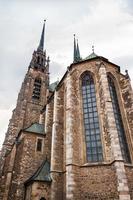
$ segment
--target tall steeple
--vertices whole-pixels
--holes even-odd
[[[75,33],[74,36],[74,49],[73,58],[73,62],[76,62],[77,58],[77,51],[76,44]]]
[[[31,68],[38,70],[40,70],[44,72],[45,71],[46,73],[46,67],[47,69],[47,73],[49,70],[49,57],[46,57],[46,51],[44,51],[44,40],[45,30],[45,26],[46,20],[44,20],[43,28],[42,31],[40,40],[39,45],[36,51],[33,52],[32,60],[31,61],[29,66],[29,70]]]
[[[44,47],[44,40],[45,28],[45,24],[46,20],[44,20],[44,23],[41,36],[38,48],[36,49],[39,51],[43,51]]]
[[[77,39],[77,43],[76,45],[75,33],[74,36],[74,48],[73,61],[74,63],[77,62],[81,60],[79,48],[78,41]]]
[[[77,60],[78,62],[81,58],[80,57],[80,52],[78,42],[78,38],[77,40]]]

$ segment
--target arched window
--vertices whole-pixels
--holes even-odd
[[[126,138],[123,124],[121,114],[119,105],[116,91],[114,83],[112,78],[108,75],[108,81],[110,93],[111,98],[112,102],[113,109],[114,113],[115,121],[118,134],[120,145],[121,150],[123,158],[126,162],[130,162],[130,158],[127,142]]]
[[[33,99],[39,100],[40,99],[41,87],[41,79],[37,78],[39,79],[35,79],[33,92],[32,96],[32,100]]]
[[[86,149],[87,156],[87,160],[91,162],[95,162],[102,161],[103,159],[102,147],[100,130],[99,123],[97,108],[96,99],[95,87],[93,78],[91,74],[92,73],[87,72],[82,75],[82,88],[83,106],[84,124],[85,131]]]
[[[40,200],[47,200],[43,197],[41,197]]]

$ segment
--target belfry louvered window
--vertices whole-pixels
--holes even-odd
[[[103,159],[102,147],[100,129],[99,124],[99,120],[98,116],[96,100],[96,95],[94,81],[92,76],[91,73],[87,72],[82,75],[82,88],[83,106],[84,125],[85,138],[86,144],[87,161],[91,162],[95,162],[102,161]]]
[[[35,79],[33,92],[32,97],[34,99],[39,100],[40,99],[41,87],[41,79]]]
[[[130,158],[127,142],[126,138],[123,124],[121,114],[119,105],[116,91],[115,86],[113,80],[110,76],[108,76],[108,80],[110,93],[111,97],[112,103],[114,114],[116,126],[118,134],[120,145],[121,150],[123,158],[126,162],[130,162]]]

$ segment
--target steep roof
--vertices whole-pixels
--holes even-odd
[[[47,182],[51,182],[52,180],[50,174],[50,164],[47,159],[45,159],[42,164],[33,175],[33,176],[30,177],[25,183],[26,185],[32,183],[30,182],[38,181]]]
[[[36,133],[44,135],[45,134],[44,129],[44,125],[42,124],[37,123],[33,123],[32,125],[25,129],[24,130],[24,131],[29,132]]]
[[[58,81],[51,83],[49,86],[49,90],[52,92],[54,92],[59,82],[60,81]]]
[[[99,56],[94,53],[96,52],[93,52],[83,60],[87,60],[98,57]]]

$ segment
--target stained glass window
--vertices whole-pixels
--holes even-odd
[[[110,76],[108,76],[108,80],[110,93],[112,101],[112,103],[114,114],[116,126],[118,134],[120,145],[121,150],[123,158],[126,162],[130,162],[130,158],[127,142],[126,138],[123,124],[121,114],[119,105],[116,91],[115,86],[113,80]]]
[[[87,160],[90,162],[95,162],[102,161],[103,159],[102,145],[101,140],[99,122],[97,108],[96,99],[96,95],[94,81],[92,76],[89,72],[82,75],[82,88],[83,106],[84,124],[85,134],[86,146]]]

